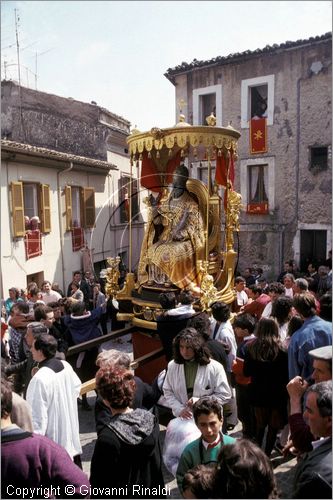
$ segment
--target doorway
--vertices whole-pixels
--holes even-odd
[[[307,271],[307,267],[310,262],[314,263],[318,265],[322,264],[326,259],[327,231],[325,230],[301,230],[300,247],[300,270],[303,272]]]

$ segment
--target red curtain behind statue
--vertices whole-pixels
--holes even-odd
[[[162,189],[160,175],[158,172],[153,158],[148,158],[148,154],[145,150],[142,155],[142,165],[140,182],[142,186],[152,191],[161,193]],[[173,174],[175,169],[179,165],[181,160],[181,155],[179,150],[176,155],[168,161],[166,168],[166,183],[169,184],[171,183]]]
[[[215,182],[220,185],[227,187],[227,160],[223,154],[221,156],[217,156],[216,161],[216,167]],[[233,189],[233,185],[235,176],[234,160],[233,156],[233,152],[231,149],[230,153],[229,176],[229,180],[231,183],[231,189]],[[226,210],[227,204],[227,190],[225,190],[224,199],[224,207]]]

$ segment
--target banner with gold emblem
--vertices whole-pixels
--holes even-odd
[[[250,154],[265,153],[268,151],[267,146],[267,129],[266,118],[255,118],[250,120]]]

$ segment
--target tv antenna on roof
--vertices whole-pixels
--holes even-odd
[[[36,50],[35,55],[35,90],[37,90],[37,81],[38,77],[37,68],[38,56],[44,55],[45,54],[54,49],[52,48],[45,51],[38,53]]]
[[[18,27],[18,23],[20,19],[17,12],[17,11],[16,7],[14,10],[15,14],[15,24],[16,42],[17,55],[18,73],[18,78],[19,86],[21,86],[20,69],[20,59],[19,44]]]

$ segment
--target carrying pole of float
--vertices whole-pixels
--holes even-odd
[[[206,236],[205,234],[206,240],[206,260],[208,263],[209,255],[209,206],[211,190],[211,149],[207,147],[208,172],[207,187],[207,200],[206,221]]]
[[[128,192],[129,202],[129,271],[131,274],[132,270],[132,186],[133,178],[132,180],[133,172],[133,161],[131,157],[130,164],[130,179]]]

